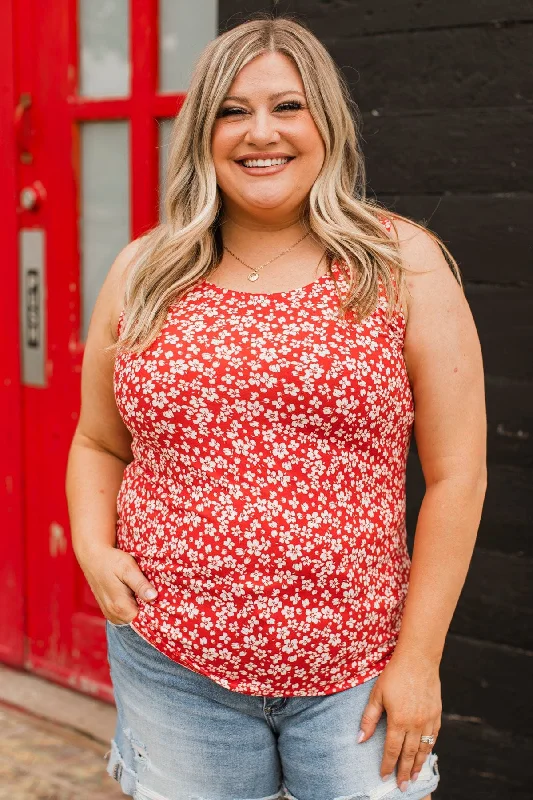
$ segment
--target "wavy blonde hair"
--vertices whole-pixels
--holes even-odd
[[[401,262],[398,242],[388,234],[380,219],[407,219],[384,209],[373,200],[366,199],[364,162],[358,137],[360,117],[343,77],[326,49],[306,27],[290,17],[261,14],[217,37],[205,48],[196,65],[185,101],[174,122],[169,148],[164,200],[165,219],[142,237],[126,277],[123,326],[115,347],[139,353],[154,341],[164,324],[170,304],[179,301],[196,283],[210,274],[220,262],[223,250],[219,222],[222,204],[211,153],[211,134],[218,110],[238,72],[255,57],[268,52],[280,52],[292,59],[301,74],[309,110],[325,144],[325,158],[320,172],[309,194],[301,221],[326,250],[329,264],[335,259],[344,271],[349,285],[347,296],[340,299],[339,313],[343,316],[349,308],[360,321],[374,311],[379,300],[379,282],[383,284],[391,311],[404,302],[404,267]],[[423,229],[439,244],[457,278],[461,282],[456,262],[436,234],[409,220],[413,224]]]

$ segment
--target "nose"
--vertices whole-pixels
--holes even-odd
[[[277,130],[277,120],[266,110],[259,110],[251,116],[250,121],[245,137],[246,143],[255,145],[259,147],[279,142],[280,136]]]

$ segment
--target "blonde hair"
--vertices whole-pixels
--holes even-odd
[[[138,353],[149,346],[158,335],[165,321],[170,304],[179,301],[195,284],[214,270],[222,258],[222,244],[218,221],[222,205],[211,153],[211,134],[218,110],[238,72],[255,57],[268,52],[279,52],[291,58],[300,72],[310,113],[324,142],[325,156],[321,170],[310,191],[302,222],[326,250],[329,262],[337,261],[345,273],[349,286],[346,298],[341,298],[340,315],[351,309],[360,321],[374,311],[379,300],[379,284],[381,280],[391,310],[403,302],[403,272],[398,243],[386,231],[381,221],[383,217],[407,219],[382,209],[374,200],[366,199],[364,162],[358,136],[360,117],[343,77],[326,49],[306,27],[289,17],[261,14],[217,37],[205,48],[196,65],[185,101],[174,122],[169,148],[164,201],[165,220],[142,237],[125,281],[124,321],[116,346]],[[423,228],[439,244],[459,281],[459,270],[452,256],[434,233]]]

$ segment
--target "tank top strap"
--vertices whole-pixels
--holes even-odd
[[[400,284],[392,269],[389,272],[393,288],[393,304],[396,308],[392,316],[398,326],[400,336],[403,337],[405,333],[406,319],[403,309],[397,307],[400,300]],[[347,288],[349,284],[350,276],[346,266],[340,258],[335,257],[331,264],[331,273],[339,287]],[[379,303],[382,308],[387,307],[389,303],[384,283],[382,278],[378,275]],[[391,218],[382,215],[377,218],[390,234],[392,230],[392,222]]]
[[[392,270],[390,270],[390,275],[391,281],[393,285],[395,294],[395,304],[399,302],[400,296],[400,286],[397,278]],[[380,216],[379,220],[384,226],[390,235],[392,231],[392,222],[391,218],[384,216]],[[403,311],[399,311],[401,317],[404,317]],[[381,290],[384,294],[384,289],[382,286]]]
[[[121,332],[125,314],[125,308],[123,308],[120,313],[119,316],[117,323],[116,334],[117,332],[117,338],[120,337]]]
[[[347,285],[349,281],[349,274],[341,259],[336,257],[332,260],[331,267],[331,271],[335,279],[336,280],[345,281]],[[392,223],[390,218],[382,215],[378,217],[379,220],[390,234],[392,230]],[[397,282],[393,275],[391,275],[396,291],[398,291]],[[380,294],[384,294],[384,292],[381,280],[380,281]]]
[[[379,221],[383,224],[387,231],[390,233],[392,229],[392,223],[390,217],[381,216],[377,218],[379,219]]]
[[[342,260],[337,257],[334,257],[331,262],[330,267],[330,273],[336,281],[348,281],[348,274],[343,264]]]

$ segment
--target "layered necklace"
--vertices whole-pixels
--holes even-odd
[[[296,243],[285,249],[265,263],[254,268],[249,265],[227,247],[224,245],[224,249],[237,260],[251,271],[248,276],[248,280],[254,282],[259,278],[260,271],[265,267],[285,254],[293,249],[309,235],[309,231],[299,239]]]

